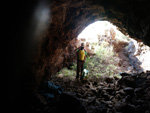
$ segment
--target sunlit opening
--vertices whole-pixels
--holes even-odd
[[[147,58],[150,57],[150,48],[142,43],[143,42],[138,42],[127,35],[125,35],[118,30],[116,26],[107,21],[97,21],[87,26],[78,36],[78,41],[79,39],[80,43],[84,43],[86,47],[86,49],[90,50],[95,53],[94,54],[98,55],[99,60],[104,60],[102,61],[95,61],[101,63],[104,65],[108,65],[104,68],[108,68],[110,69],[104,71],[110,71],[106,74],[110,73],[108,74],[112,73],[111,75],[116,74],[120,72],[132,72],[130,73],[138,72],[138,73],[143,71],[150,70],[150,60]],[[100,71],[103,70],[101,67],[101,70],[97,69],[95,69]],[[99,75],[105,73],[100,72]],[[93,67],[89,67],[92,68],[96,68],[95,66]],[[77,45],[80,46],[80,45],[81,44]]]
[[[72,44],[76,43],[75,48],[79,48],[81,45],[81,43],[84,43],[84,47],[88,54],[85,61],[85,65],[84,68],[89,71],[88,72],[88,79],[95,77],[99,78],[106,77],[114,77],[121,78],[120,73],[124,72],[129,73],[138,73],[145,72],[150,69],[150,48],[142,43],[143,42],[138,42],[131,37],[120,32],[116,26],[115,26],[111,23],[107,21],[98,21],[93,23],[88,26],[78,35],[77,40],[78,41],[75,40]],[[68,68],[64,68],[60,71],[58,75],[61,76],[65,76],[74,77],[76,76],[77,64],[76,60],[72,62],[72,66]]]
[[[110,33],[111,29],[115,34],[114,35],[115,39],[117,39],[125,41],[129,41],[130,39],[119,31],[119,30],[116,29],[118,28],[109,22],[107,21],[97,21],[93,23],[88,26],[78,35],[78,39],[82,41],[84,39],[86,39],[85,43],[88,42],[93,43],[97,43],[99,39],[97,38],[104,37],[111,38],[113,34]]]
[[[118,32],[120,31],[116,30],[116,27],[109,22],[107,21],[99,21],[95,22],[86,27],[78,36],[78,38],[95,38],[96,39],[98,34],[105,35],[105,30],[107,30],[111,28],[112,28],[116,31]]]

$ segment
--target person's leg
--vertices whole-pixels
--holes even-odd
[[[83,62],[79,61],[79,75],[81,78],[81,73],[82,69],[81,71],[82,67],[82,63]]]
[[[79,61],[77,61],[77,69],[76,78],[79,78]]]
[[[84,66],[84,62],[81,62],[81,75],[82,77]]]

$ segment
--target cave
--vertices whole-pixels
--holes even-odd
[[[147,0],[128,0],[124,1],[102,0],[74,0],[70,1],[62,0],[44,0],[38,1],[34,0],[32,1],[24,1],[16,3],[14,1],[10,7],[9,17],[15,17],[11,19],[9,29],[11,30],[9,44],[8,43],[10,53],[7,55],[11,58],[8,64],[7,72],[10,72],[8,78],[8,101],[10,108],[16,112],[27,112],[29,106],[32,99],[32,95],[37,88],[38,88],[42,81],[47,80],[51,80],[51,76],[55,74],[64,66],[64,62],[65,48],[69,46],[70,43],[74,38],[75,40],[82,30],[90,24],[99,20],[102,21],[108,21],[117,26],[120,31],[124,34],[128,35],[134,39],[145,44],[145,45],[150,46],[150,2]],[[148,111],[143,111],[146,113],[150,112],[149,108],[144,108]],[[132,111],[133,106],[126,106]],[[149,95],[149,88],[147,88],[147,92]],[[149,79],[148,77],[147,84],[149,84]],[[149,76],[149,73],[146,74]],[[104,113],[107,111],[103,111]],[[125,89],[131,91],[131,90]]]

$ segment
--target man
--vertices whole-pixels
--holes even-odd
[[[75,50],[77,57],[77,73],[76,77],[78,80],[79,76],[81,77],[82,76],[85,63],[87,53],[85,49],[84,48],[84,43],[81,43],[81,46],[79,48],[75,49]],[[79,74],[80,72],[80,76]]]

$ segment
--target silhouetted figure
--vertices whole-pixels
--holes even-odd
[[[75,50],[77,57],[77,72],[76,75],[77,73],[76,77],[77,79],[82,76],[85,63],[87,53],[85,49],[84,48],[84,43],[81,43],[81,46],[79,48],[75,49]]]

